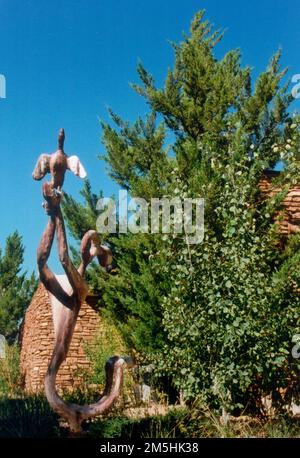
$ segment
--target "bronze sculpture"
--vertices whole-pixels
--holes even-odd
[[[70,170],[80,177],[84,178],[86,173],[77,156],[68,157],[63,150],[65,135],[64,130],[60,129],[58,140],[58,150],[51,155],[42,154],[39,158],[33,173],[33,178],[40,181],[47,173],[51,173],[51,181],[43,183],[42,189],[45,200],[43,206],[49,216],[49,220],[38,247],[37,260],[40,278],[48,292],[51,304],[55,335],[54,347],[45,379],[45,390],[48,401],[54,410],[67,420],[72,431],[77,432],[81,430],[81,424],[83,420],[102,414],[111,408],[118,396],[122,385],[123,371],[125,366],[132,366],[131,358],[113,357],[106,363],[106,385],[102,397],[94,404],[82,406],[64,401],[57,393],[55,385],[57,373],[68,352],[80,308],[88,293],[88,287],[84,280],[84,274],[89,263],[96,255],[102,266],[108,268],[112,261],[112,254],[108,247],[101,245],[99,234],[93,230],[88,231],[81,240],[81,263],[77,271],[69,256],[64,221],[60,206],[63,185],[66,171]],[[50,269],[47,264],[56,232],[59,259],[66,275],[57,276]]]

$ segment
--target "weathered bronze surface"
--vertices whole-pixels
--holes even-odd
[[[62,196],[62,189],[66,171],[70,170],[78,176],[84,178],[86,173],[77,156],[68,157],[63,150],[65,135],[64,130],[60,129],[58,140],[58,150],[52,154],[42,154],[39,158],[33,173],[33,178],[40,181],[46,174],[50,173],[51,181],[43,183],[42,190],[45,201],[43,205],[46,212],[49,216],[49,220],[41,239],[37,253],[37,261],[41,281],[47,289],[51,302],[55,335],[54,347],[45,379],[45,390],[48,401],[54,410],[67,420],[72,431],[77,432],[81,430],[81,424],[83,420],[105,413],[110,409],[119,395],[122,384],[124,366],[132,366],[131,359],[115,356],[109,359],[106,365],[106,385],[103,393],[98,402],[91,405],[82,406],[64,401],[58,394],[55,387],[57,373],[61,365],[66,358],[81,305],[88,295],[88,287],[84,279],[86,269],[91,260],[96,256],[103,267],[109,268],[112,261],[112,254],[108,247],[101,245],[99,234],[93,230],[88,231],[81,240],[81,263],[77,271],[69,256],[67,240],[63,217],[60,207]],[[50,255],[55,234],[57,238],[57,248],[60,262],[65,272],[63,276],[56,276],[46,264]]]

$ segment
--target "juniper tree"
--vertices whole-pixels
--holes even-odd
[[[26,272],[21,273],[24,256],[24,248],[21,236],[16,231],[7,238],[5,248],[2,254],[0,250],[0,333],[5,336],[10,344],[14,341],[18,332],[20,322],[26,309],[29,304],[37,284],[34,274],[28,277]]]
[[[108,309],[119,322],[124,334],[140,354],[155,363],[158,374],[171,376],[174,385],[183,391],[186,399],[193,399],[201,393],[206,402],[218,407],[244,407],[255,393],[274,392],[280,387],[285,387],[297,373],[297,361],[291,357],[291,341],[299,326],[299,299],[291,278],[298,267],[299,247],[297,236],[289,241],[286,251],[279,250],[280,233],[274,216],[289,186],[297,180],[297,167],[299,156],[299,123],[288,114],[292,99],[287,84],[281,83],[287,71],[280,68],[280,51],[272,57],[266,69],[253,81],[250,68],[241,66],[240,50],[229,51],[221,60],[215,57],[215,48],[222,38],[222,32],[214,31],[201,10],[193,19],[190,30],[181,43],[174,44],[175,60],[173,68],[168,71],[164,87],[156,88],[153,76],[139,63],[138,70],[141,83],[132,87],[148,102],[150,113],[145,120],[139,119],[132,125],[110,111],[114,125],[102,123],[103,137],[111,177],[134,196],[146,198],[168,196],[205,198],[205,236],[202,244],[190,245],[185,234],[168,237],[150,234],[127,234],[113,237],[118,274],[99,284],[104,290],[104,296]],[[284,191],[271,199],[263,198],[258,185],[264,170],[273,168],[279,159],[285,159],[285,167],[278,184]]]

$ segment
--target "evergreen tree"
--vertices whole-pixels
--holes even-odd
[[[38,284],[33,273],[28,279],[26,272],[21,274],[24,252],[24,248],[21,236],[16,231],[7,238],[5,248],[2,254],[0,250],[0,332],[11,344],[15,339],[18,332],[20,322]]]
[[[229,51],[222,59],[216,59],[214,49],[222,37],[222,32],[213,31],[202,10],[193,19],[189,35],[185,36],[182,43],[174,44],[175,56],[174,68],[168,71],[164,88],[157,89],[153,78],[141,64],[137,67],[142,85],[133,85],[134,89],[145,98],[150,108],[150,113],[145,121],[138,119],[132,126],[111,111],[115,127],[103,123],[103,141],[111,176],[132,195],[148,199],[152,197],[205,197],[205,235],[203,243],[191,246],[185,233],[168,237],[150,234],[132,234],[110,237],[114,246],[118,274],[98,284],[104,291],[104,299],[108,309],[119,322],[125,336],[141,355],[156,363],[157,374],[170,376],[175,386],[182,390],[187,399],[200,395],[212,405],[228,408],[244,407],[255,393],[274,391],[289,384],[298,371],[297,361],[291,357],[291,341],[299,326],[299,297],[295,290],[296,269],[299,264],[299,237],[292,237],[284,252],[279,251],[280,236],[275,218],[284,194],[290,185],[296,183],[299,160],[299,123],[289,115],[288,109],[292,99],[287,86],[281,83],[286,71],[280,69],[280,52],[276,53],[253,85],[250,67],[242,68],[240,50]],[[265,169],[272,169],[279,159],[285,160],[285,170],[278,181],[284,191],[271,199],[263,199],[258,184]]]

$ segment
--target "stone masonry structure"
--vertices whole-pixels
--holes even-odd
[[[283,208],[280,214],[280,220],[281,232],[284,237],[292,233],[298,232],[300,225],[300,186],[293,188],[291,188],[283,202]],[[273,179],[277,177],[280,172],[273,171],[273,172],[270,171],[265,173],[260,183],[260,188],[263,194],[270,196],[275,194],[276,190],[272,184]]]
[[[21,350],[21,370],[24,377],[24,387],[27,392],[31,393],[35,393],[44,391],[44,379],[52,352],[54,341],[54,333],[50,301],[44,286],[40,283],[26,312],[22,325],[20,338]],[[80,385],[83,372],[89,369],[90,363],[86,355],[85,348],[86,343],[91,342],[99,330],[101,325],[101,320],[99,312],[95,311],[91,306],[84,302],[80,310],[69,352],[67,357],[59,370],[57,378],[57,388],[60,390],[69,390]]]

